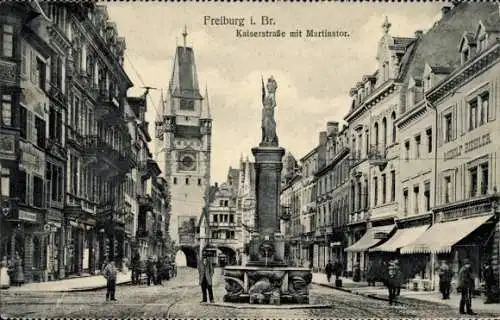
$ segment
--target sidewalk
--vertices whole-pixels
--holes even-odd
[[[339,290],[368,297],[375,299],[388,301],[388,292],[387,288],[379,283],[374,287],[372,286],[368,286],[367,282],[354,282],[349,278],[341,278],[343,283],[341,288],[336,288],[334,285],[335,277],[332,277],[330,284],[327,282],[326,275],[322,273],[313,273],[312,283],[333,288]],[[440,304],[449,306],[458,310],[460,295],[456,293],[452,294],[451,295],[449,300],[442,300],[440,292],[434,291],[410,291],[402,288],[400,296],[401,297]],[[500,315],[500,303],[490,304],[484,304],[484,297],[477,297],[472,299],[472,309],[476,312],[482,312],[498,314]]]
[[[75,278],[61,280],[36,283],[28,283],[18,287],[16,286],[12,286],[5,291],[14,292],[67,292],[90,291],[106,288],[106,279],[101,275],[95,275],[93,276],[87,276]],[[118,271],[117,278],[117,285],[121,285],[131,283],[131,270],[124,273]]]

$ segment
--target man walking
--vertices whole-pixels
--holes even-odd
[[[330,261],[329,261],[325,267],[325,271],[327,279],[327,282],[330,283],[331,276],[333,272],[333,266]]]
[[[114,261],[110,261],[106,266],[104,269],[104,276],[107,281],[106,301],[110,300],[112,301],[116,301],[115,297],[116,283],[117,271],[115,267],[115,263]]]
[[[495,302],[497,299],[496,294],[497,296],[496,289],[496,282],[495,275],[491,266],[490,262],[486,262],[484,266],[483,273],[484,280],[486,293],[485,292],[486,299],[484,303],[487,304]]]
[[[202,262],[198,264],[199,277],[199,281],[201,286],[202,292],[202,302],[207,302],[207,290],[208,292],[209,300],[212,304],[214,301],[212,287],[212,279],[214,271],[212,263],[211,263],[203,252]]]
[[[461,292],[461,296],[459,308],[460,314],[465,314],[474,315],[475,313],[471,310],[472,298],[472,293],[474,286],[474,278],[473,278],[471,265],[469,260],[465,258],[464,263],[459,272],[458,279],[458,288]]]
[[[138,252],[136,250],[133,255],[131,260],[132,282],[134,284],[138,284],[139,282],[139,278],[140,260],[140,256]]]
[[[442,294],[442,299],[445,300],[445,299],[449,299],[450,294],[450,290],[452,277],[452,273],[449,267],[445,261],[443,261],[441,267],[440,265],[439,274],[439,283],[440,291]]]

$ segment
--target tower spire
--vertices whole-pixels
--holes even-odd
[[[211,119],[210,104],[209,105],[208,90],[206,85],[205,87],[205,91],[204,98],[202,102],[202,110],[201,119]]]
[[[184,32],[182,34],[183,38],[183,42],[185,48],[186,46],[186,39],[188,35],[187,30],[186,24],[184,27]]]
[[[388,34],[389,30],[391,26],[391,23],[389,21],[387,16],[385,16],[385,20],[382,26],[383,29],[385,34]]]

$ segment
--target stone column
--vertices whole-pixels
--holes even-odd
[[[275,233],[279,232],[280,214],[280,205],[279,201],[282,164],[282,158],[286,150],[280,147],[256,147],[251,150],[255,158],[256,182],[256,205],[255,226],[259,235],[256,244],[251,246],[252,251],[251,258],[259,257],[258,261],[250,261],[250,264],[265,264],[266,262],[259,251],[260,246],[264,243],[270,243],[274,247],[274,251],[278,252],[275,241]],[[281,256],[280,259],[275,261],[267,261],[268,264],[283,264]]]
[[[59,279],[64,279],[65,277],[65,259],[66,237],[66,226],[64,221],[61,225],[61,229],[59,231],[58,238],[59,236],[58,257],[58,261]]]

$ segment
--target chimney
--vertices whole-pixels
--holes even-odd
[[[319,145],[322,146],[326,145],[327,137],[327,131],[321,131],[319,134]]]
[[[445,6],[441,8],[442,18],[446,16],[451,9],[451,7],[449,6]]]
[[[415,38],[419,39],[420,38],[422,37],[423,33],[423,31],[422,30],[418,30],[413,34],[415,34]]]
[[[215,188],[218,188],[218,184],[219,183],[215,182]]]
[[[327,123],[327,135],[329,136],[333,136],[338,134],[339,128],[339,123],[334,121],[330,121],[328,122]]]

